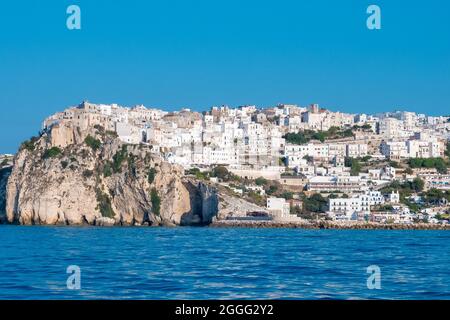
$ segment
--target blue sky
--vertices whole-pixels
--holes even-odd
[[[140,103],[169,110],[188,107],[201,111],[213,105],[227,104],[233,106],[248,104],[267,106],[282,102],[304,105],[315,102],[334,110],[372,113],[397,109],[404,109],[431,114],[450,114],[450,2],[445,0],[412,1],[348,0],[337,1],[265,0],[170,0],[114,0],[64,1],[60,0],[32,1],[3,1],[0,10],[0,152],[14,152],[21,141],[38,132],[43,117],[86,99],[93,102],[116,103],[129,106]],[[382,12],[382,30],[371,31],[366,28],[366,8],[371,4],[380,5]],[[82,29],[71,31],[66,28],[66,8],[71,4],[79,4],[82,14]]]

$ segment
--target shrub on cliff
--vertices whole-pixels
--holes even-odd
[[[108,177],[112,175],[112,163],[110,161],[106,161],[104,165],[103,166],[102,172],[104,177]]]
[[[97,188],[96,193],[98,204],[98,208],[103,217],[114,218],[115,214],[114,210],[112,208],[111,204],[111,200],[108,195],[98,189]]]
[[[112,167],[114,172],[116,173],[121,172],[122,163],[127,159],[127,147],[126,145],[122,145],[121,149],[114,154],[113,159],[113,163]]]
[[[38,141],[39,137],[31,137],[30,139],[23,142],[20,147],[20,150],[24,150],[25,149],[29,151],[34,151],[35,149],[35,143]]]
[[[92,148],[93,151],[97,151],[101,146],[101,141],[95,138],[90,135],[88,135],[84,140],[87,145]]]
[[[68,161],[63,160],[62,162],[61,160],[61,166],[64,170],[68,165]]]
[[[130,154],[127,157],[128,168],[131,175],[136,178],[137,176],[137,169],[136,160],[137,156]]]
[[[152,208],[155,215],[159,216],[160,214],[160,209],[161,199],[158,194],[157,190],[154,188],[152,188],[151,191],[151,198]]]
[[[43,158],[46,159],[50,158],[54,158],[58,156],[62,153],[62,150],[58,147],[52,147],[52,148],[45,150],[44,155],[43,153]]]
[[[107,130],[105,133],[106,135],[111,137],[113,138],[117,138],[118,136],[118,134],[114,131]]]
[[[84,170],[83,173],[83,177],[85,178],[89,178],[93,176],[93,171],[91,170]]]
[[[153,183],[157,172],[155,168],[150,168],[148,174],[148,181],[150,184]]]

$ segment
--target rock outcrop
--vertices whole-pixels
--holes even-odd
[[[0,168],[0,224],[5,222],[7,221],[6,214],[6,188],[7,182],[11,172],[12,168],[11,166],[6,166],[8,167],[4,167]]]
[[[148,145],[128,145],[121,142],[113,132],[105,131],[101,126],[84,131],[76,127],[55,125],[48,133],[24,143],[14,159],[14,165],[4,189],[6,201],[3,205],[3,218],[10,223],[27,224],[55,224],[76,225],[85,224],[106,226],[111,225],[200,225],[209,224],[218,211],[218,203],[216,191],[212,187],[185,177],[183,169],[165,162],[152,154],[152,147]],[[0,183],[6,183],[6,177]],[[0,215],[2,206],[0,201]]]
[[[267,212],[266,208],[257,205],[253,203],[249,202],[244,199],[229,195],[225,192],[221,192],[219,198],[219,207],[217,216],[217,220],[223,220],[232,217],[246,217],[248,212]]]

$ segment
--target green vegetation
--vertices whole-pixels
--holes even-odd
[[[266,201],[264,197],[258,193],[254,191],[250,191],[249,193],[248,191],[248,197],[250,202],[254,203],[261,206],[265,206],[266,205]]]
[[[284,137],[288,143],[296,144],[298,145],[305,144],[312,140],[318,140],[322,142],[326,140],[345,138],[354,136],[352,129],[343,129],[336,127],[332,127],[326,131],[318,131],[308,130],[300,131],[297,133],[287,133]]]
[[[94,125],[94,128],[100,132],[104,132],[104,127],[100,125],[96,124],[98,125]]]
[[[0,165],[0,169],[1,168],[7,165],[8,163],[8,159],[5,158],[5,160],[4,158]]]
[[[160,209],[161,199],[158,194],[157,190],[154,188],[152,188],[151,191],[151,200],[153,212],[158,216],[160,215]]]
[[[318,193],[315,193],[317,194],[313,194],[310,198],[306,197],[303,200],[303,207],[304,211],[311,213],[311,212],[316,213],[322,213],[327,211],[328,207],[328,200]]]
[[[400,196],[400,202],[408,206],[412,211],[417,212],[420,208],[420,206],[410,201],[408,198],[415,193],[419,193],[423,191],[424,185],[424,181],[419,178],[415,178],[414,180],[401,183],[397,181],[392,182],[389,186],[383,188],[380,191],[385,194],[390,193],[393,191],[398,191]]]
[[[151,185],[153,183],[157,172],[155,168],[150,168],[148,172],[148,181]]]
[[[386,204],[384,205],[374,206],[371,208],[373,211],[382,212],[391,212],[393,209],[392,205]]]
[[[138,176],[137,175],[137,173],[136,158],[138,157],[130,153],[127,157],[128,171],[129,169],[130,174],[134,177]]]
[[[361,126],[355,125],[351,128],[355,130],[372,131],[372,126],[369,124],[365,124]]]
[[[274,184],[272,184],[266,189],[265,190],[268,195],[274,195],[278,190],[278,186]]]
[[[435,217],[436,219],[441,220],[450,220],[450,214],[445,214],[441,213],[443,214],[437,214]]]
[[[448,190],[443,190],[435,189],[433,188],[423,193],[423,199],[425,203],[432,204],[439,204],[439,202],[443,199],[444,199],[449,202],[450,202],[450,191]]]
[[[352,176],[358,176],[361,171],[361,165],[358,159],[347,157],[346,156],[344,165],[351,168],[351,172],[350,170]]]
[[[213,177],[216,177],[220,179],[225,182],[232,181],[240,181],[241,179],[237,176],[230,172],[226,167],[222,166],[216,166],[218,167],[214,167],[210,174],[212,178]]]
[[[188,175],[194,175],[197,179],[202,180],[208,180],[210,175],[209,172],[203,172],[198,168],[193,168],[186,171],[187,176]]]
[[[283,137],[285,138],[287,143],[290,143],[299,145],[308,143],[312,138],[313,140],[313,134],[314,136],[315,132],[311,130],[306,130],[301,132],[295,133],[288,133]]]
[[[369,155],[359,158],[358,159],[362,162],[367,162],[371,160],[373,158]]]
[[[412,168],[434,168],[440,173],[446,173],[447,171],[447,167],[448,165],[443,158],[412,158],[408,160],[408,165]]]
[[[446,147],[445,154],[446,157],[450,158],[450,141],[447,141]],[[450,123],[450,118],[449,121]]]
[[[128,155],[127,152],[127,147],[126,145],[122,145],[121,149],[116,152],[113,157],[113,159],[112,168],[114,173],[120,173],[122,170],[122,163],[126,160]]]
[[[52,147],[52,148],[45,150],[44,155],[43,153],[43,158],[46,159],[50,158],[54,158],[58,156],[62,153],[62,150],[58,147]]]
[[[390,161],[389,163],[389,167],[390,166],[394,168],[401,168],[400,164],[398,162],[394,161]]]
[[[20,147],[20,150],[24,150],[25,149],[29,151],[34,151],[35,149],[35,143],[38,141],[39,137],[34,136],[30,138],[30,139],[23,142]]]
[[[113,172],[112,167],[112,163],[110,161],[106,161],[103,166],[102,172],[104,177],[108,177],[112,175]]]
[[[267,180],[265,178],[261,177],[260,177],[256,179],[255,182],[256,185],[261,186],[267,184]]]
[[[88,146],[92,148],[93,151],[97,151],[102,146],[101,141],[95,138],[90,135],[88,135],[85,139],[84,141]]]
[[[89,178],[93,176],[93,172],[94,171],[90,170],[87,169],[83,171],[83,177],[85,178]]]
[[[294,215],[301,216],[303,212],[302,213],[302,209],[298,206],[291,206],[290,209],[290,214]]]
[[[61,160],[61,166],[64,170],[68,165],[69,164],[68,161],[63,160],[62,162]]]
[[[114,131],[107,130],[105,133],[106,135],[111,137],[113,138],[117,138],[118,136],[118,134]]]
[[[103,217],[114,218],[115,214],[114,210],[112,208],[111,204],[111,200],[108,195],[102,192],[101,190],[97,189],[96,192],[98,204],[97,209],[99,209]]]
[[[291,192],[286,191],[284,192],[279,196],[282,198],[287,199],[285,200],[289,200],[293,199],[293,193]]]

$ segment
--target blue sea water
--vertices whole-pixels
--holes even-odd
[[[450,231],[321,230],[221,228],[147,228],[46,227],[0,226],[0,299],[294,299],[450,299]],[[69,265],[78,265],[81,271],[81,289],[69,291],[66,282],[69,275],[66,271]],[[367,267],[371,265],[379,266],[381,273],[381,289],[367,289]]]

